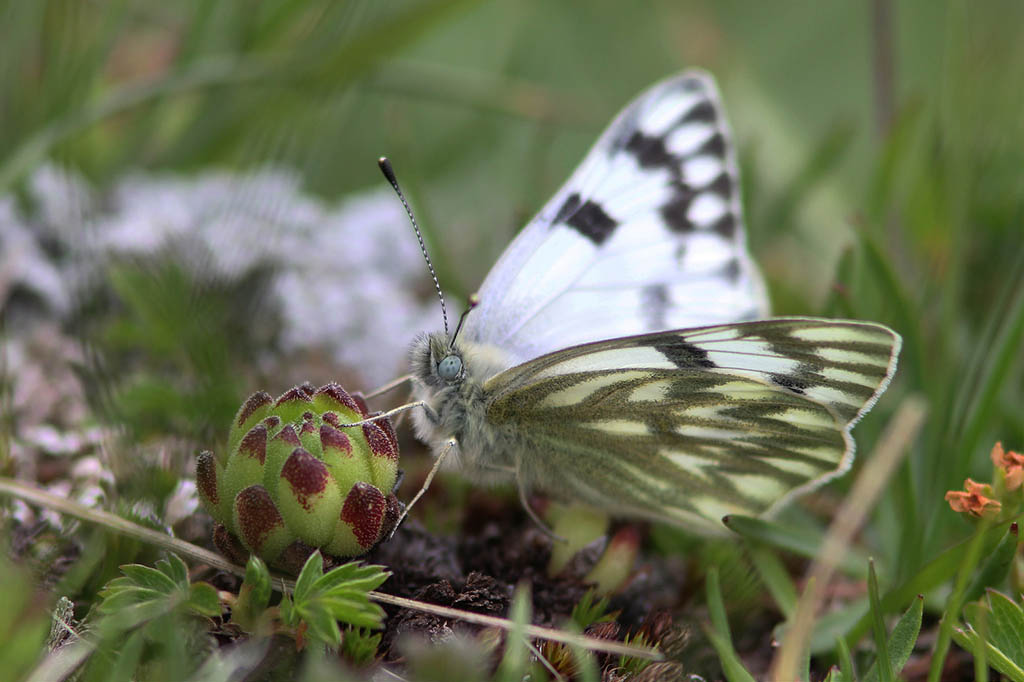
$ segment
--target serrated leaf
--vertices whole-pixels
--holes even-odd
[[[999,649],[982,639],[978,633],[968,626],[966,630],[958,628],[954,628],[952,635],[957,644],[977,657],[984,653],[987,664],[994,668],[1014,682],[1024,682],[1024,669],[1008,657]]]
[[[177,555],[171,554],[166,559],[162,559],[156,562],[157,569],[168,577],[176,584],[180,586],[189,585],[187,565]]]
[[[102,600],[97,609],[106,619],[108,626],[117,629],[128,629],[167,613],[182,609],[187,612],[212,617],[220,614],[221,610],[216,590],[209,584],[201,582],[193,584],[188,583],[187,568],[180,558],[173,555],[157,562],[157,568],[136,564],[121,566],[124,575],[108,582],[100,592]]]
[[[366,565],[355,562],[349,562],[328,572],[316,581],[314,589],[323,592],[330,592],[340,588],[355,592],[364,593],[375,589],[381,585],[391,574],[381,566],[375,565]]]
[[[382,639],[382,633],[373,633],[362,628],[349,627],[343,634],[341,645],[342,658],[357,666],[367,666],[376,658],[377,650]]]
[[[122,565],[120,568],[126,579],[130,582],[132,587],[145,588],[161,593],[167,594],[178,588],[179,584],[163,572],[154,568],[138,564]]]
[[[375,604],[357,604],[346,601],[331,601],[323,604],[335,618],[353,626],[375,629],[380,628],[384,615],[383,609]]]
[[[997,591],[989,589],[986,594],[989,610],[986,635],[989,643],[998,649],[1018,666],[1024,668],[1024,612],[1021,607],[1005,595]],[[972,623],[976,630],[984,631],[976,623]]]
[[[211,617],[219,616],[221,612],[220,604],[216,589],[212,585],[202,582],[198,582],[191,585],[189,589],[189,597],[187,601],[187,607],[196,614]]]
[[[297,609],[302,619],[307,625],[307,636],[332,646],[338,646],[341,641],[341,634],[336,619],[328,609],[318,605]]]
[[[99,606],[99,613],[112,613],[142,603],[147,603],[165,598],[167,594],[154,590],[135,588],[129,583],[123,583],[116,585],[109,583],[99,594],[103,600]],[[114,583],[122,579],[115,579]]]
[[[291,603],[282,602],[281,615],[285,622],[293,627],[297,627],[300,621],[306,621],[308,629],[307,634],[312,638],[332,646],[339,646],[341,639],[337,621],[360,627],[379,628],[384,616],[383,608],[369,600],[369,591],[383,583],[390,574],[378,566],[351,562],[323,573],[319,553],[314,553],[306,563],[297,580]]]
[[[323,575],[322,557],[319,551],[315,551],[307,559],[296,581],[293,593],[293,598],[297,604],[306,600],[314,585]]]

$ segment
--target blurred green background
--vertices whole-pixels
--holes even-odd
[[[27,181],[47,161],[76,170],[99,190],[138,170],[192,175],[213,169],[247,171],[271,164],[297,169],[304,190],[330,200],[383,183],[374,160],[387,153],[412,199],[447,290],[471,293],[514,233],[560,185],[610,118],[647,84],[688,67],[703,67],[717,76],[741,155],[750,247],[766,273],[777,312],[848,316],[888,323],[905,336],[898,381],[856,433],[861,453],[869,453],[884,423],[907,394],[924,395],[930,409],[927,425],[877,513],[867,538],[890,576],[907,575],[967,531],[967,524],[949,511],[941,496],[971,474],[985,478],[993,442],[1024,448],[1021,333],[1024,326],[1024,59],[1024,4],[1009,0],[978,3],[922,0],[833,3],[784,2],[458,1],[197,0],[11,1],[0,4],[0,192],[30,203]],[[210,404],[228,407],[259,386],[197,364],[219,381],[239,381],[189,418],[211,420]]]
[[[327,198],[381,183],[373,160],[387,153],[414,197],[452,285],[472,290],[513,232],[558,186],[612,115],[647,84],[687,67],[702,66],[718,77],[745,162],[751,242],[773,279],[822,299],[845,229],[859,219],[905,210],[910,201],[933,213],[927,225],[903,225],[905,246],[926,248],[936,269],[914,274],[913,287],[926,285],[956,250],[985,248],[956,242],[956,223],[975,193],[1019,197],[1022,179],[996,187],[984,176],[1019,161],[1024,50],[1018,36],[1024,11],[1018,2],[954,3],[928,1],[842,3],[656,2],[332,2],[317,0],[158,3],[144,0],[80,1],[4,2],[0,106],[0,189],[11,189],[45,157],[70,165],[101,185],[133,169],[193,171],[212,166],[244,169],[278,161],[300,169],[306,188]],[[881,152],[893,126],[904,134],[891,154],[930,156],[935,186],[920,187],[906,158],[893,160]],[[971,242],[1012,236],[986,227]]]

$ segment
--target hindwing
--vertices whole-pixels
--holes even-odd
[[[549,354],[496,375],[484,385],[490,399],[486,417],[492,426],[522,434],[524,459],[520,473],[526,485],[592,503],[626,515],[639,515],[709,530],[721,529],[720,518],[728,513],[759,514],[849,469],[855,451],[849,429],[885,388],[894,372],[901,339],[889,329],[876,324],[806,318],[779,318],[770,320],[649,334],[582,345]]]

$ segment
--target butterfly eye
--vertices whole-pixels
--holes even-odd
[[[462,372],[463,366],[461,358],[456,355],[447,355],[438,364],[437,370],[440,377],[444,380],[448,382],[456,380]]]

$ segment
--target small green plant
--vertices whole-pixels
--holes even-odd
[[[381,567],[350,562],[324,573],[322,557],[315,551],[307,560],[298,577],[292,595],[284,597],[280,605],[281,622],[294,632],[300,647],[307,642],[337,648],[343,641],[338,621],[362,628],[380,628],[384,615],[382,608],[369,600],[368,593],[383,583],[390,574]]]
[[[157,613],[175,611],[209,617],[220,615],[221,610],[216,590],[206,582],[190,583],[185,563],[172,553],[168,558],[157,561],[155,568],[137,564],[121,566],[124,576],[113,579],[100,592],[101,601],[97,610],[101,616],[125,616],[124,626],[131,627]]]
[[[1024,611],[1020,604],[1001,592],[989,589],[979,601],[968,604],[964,609],[965,624],[954,630],[953,637],[957,644],[973,654],[976,660],[991,666],[1014,682],[1024,682]]]
[[[238,595],[232,607],[231,620],[245,630],[251,633],[261,633],[269,628],[270,614],[267,608],[269,604],[272,590],[271,579],[269,572],[265,563],[258,556],[251,556],[246,565],[246,573]]]
[[[622,655],[619,660],[619,669],[624,673],[628,675],[634,675],[638,674],[652,664],[653,660],[636,657]],[[627,635],[623,643],[640,647],[657,649],[657,643],[649,641],[648,637],[643,632],[639,632],[632,635]]]
[[[376,660],[376,653],[382,638],[382,633],[374,633],[365,628],[349,626],[342,635],[341,653],[344,659],[353,665],[361,667],[368,666]]]
[[[216,522],[213,539],[221,551],[240,564],[252,552],[273,566],[294,573],[316,549],[332,557],[354,557],[365,553],[391,532],[398,520],[401,506],[393,492],[397,476],[398,445],[390,423],[385,419],[356,426],[343,426],[371,416],[364,404],[333,382],[317,389],[310,385],[296,386],[276,399],[264,392],[253,393],[237,413],[230,432],[227,450],[217,455],[205,450],[197,460],[197,487],[203,503]]]
[[[614,615],[607,612],[610,597],[604,596],[598,597],[596,589],[589,589],[573,608],[570,619],[580,630],[584,630],[593,624],[601,622],[606,622],[614,620]]]
[[[155,568],[137,564],[121,566],[123,575],[110,581],[99,593],[101,600],[87,620],[83,640],[92,652],[83,670],[81,680],[144,679],[163,680],[184,679],[195,671],[202,660],[201,652],[210,650],[213,645],[208,633],[210,626],[209,619],[221,615],[222,610],[215,587],[205,582],[190,583],[185,563],[174,554],[156,562]]]

